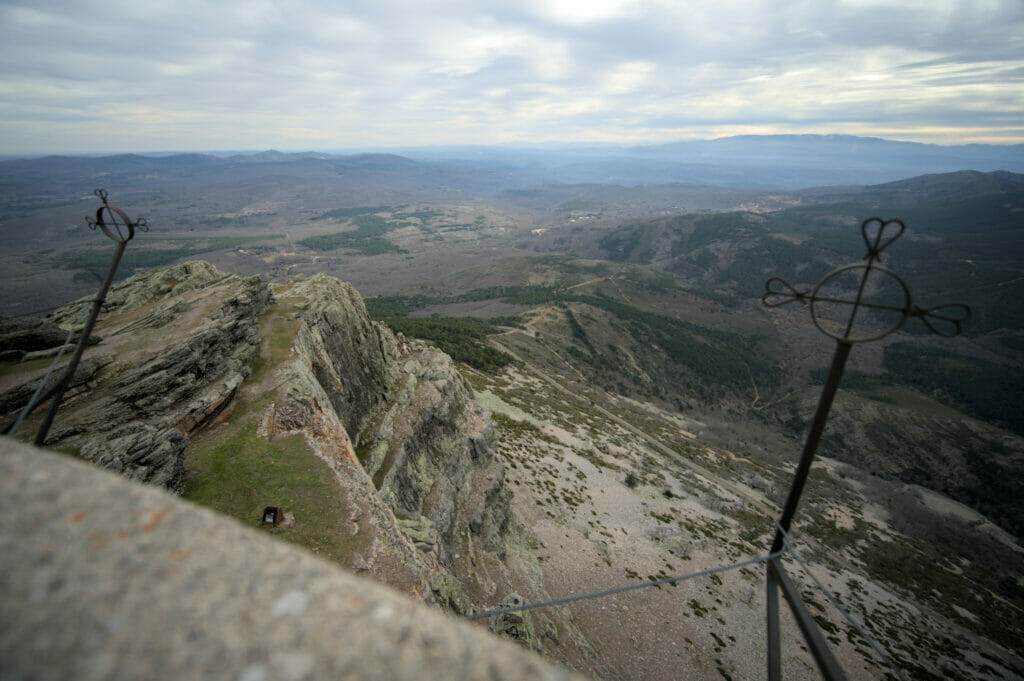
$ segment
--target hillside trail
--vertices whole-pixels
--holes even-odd
[[[545,321],[553,314],[560,312],[557,308],[553,306],[543,308],[538,315],[534,317],[529,321],[525,323],[526,329],[522,329],[513,327],[504,327],[505,331],[497,335],[507,335],[517,333],[521,333],[535,339],[543,345],[547,350],[564,363],[577,375],[582,382],[587,383],[586,377],[567,360],[552,347],[540,340],[536,326],[540,321]],[[515,354],[505,349],[501,346],[494,346],[499,349],[515,357]],[[518,357],[515,358],[527,365],[527,363]]]
[[[604,276],[582,282],[566,287],[566,291],[606,281],[613,285],[619,294],[628,304],[632,304],[632,301],[619,285],[617,279],[620,277],[612,276]]]
[[[624,428],[643,440],[650,446],[686,467],[696,474],[719,485],[742,499],[756,509],[770,517],[775,517],[780,512],[779,508],[767,503],[747,489],[723,478],[717,474],[686,457],[648,433],[638,428],[596,403],[588,403],[587,407],[598,412],[611,421]],[[578,403],[585,399],[579,393],[572,390],[531,363],[525,360],[492,336],[488,339],[493,347],[512,356],[532,373],[549,385]],[[573,368],[585,382],[585,378]]]

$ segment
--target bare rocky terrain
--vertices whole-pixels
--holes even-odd
[[[537,533],[546,579],[554,581],[553,596],[602,590],[629,580],[640,582],[732,563],[762,553],[771,540],[773,518],[785,492],[799,442],[784,440],[770,430],[702,420],[606,394],[582,383],[570,370],[558,371],[556,359],[543,370],[474,378],[480,400],[496,414],[518,509]],[[872,469],[822,457],[806,493],[794,538],[794,551],[848,611],[886,646],[908,678],[1013,678],[1021,673],[1020,660],[1010,652],[1018,635],[1013,624],[998,634],[991,626],[1014,616],[1019,606],[1003,599],[1024,555],[1016,539],[976,512],[920,487],[886,481],[865,472]],[[678,678],[679,668],[706,670],[706,678],[758,678],[764,670],[764,571],[745,567],[739,571],[571,606],[585,633],[599,637],[610,668],[587,668],[591,673],[609,678]],[[790,562],[814,613],[851,678],[881,678],[890,672],[816,587],[801,564]],[[793,646],[785,664],[787,678],[819,678],[811,660]],[[537,341],[523,334],[496,338],[504,346],[521,348]],[[746,437],[723,446],[713,431],[744,432]],[[538,324],[540,338],[552,335]],[[850,415],[843,403],[835,411]],[[992,641],[1003,640],[1003,652]]]

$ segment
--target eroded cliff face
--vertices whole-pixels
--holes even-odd
[[[494,457],[494,429],[489,416],[473,399],[472,391],[447,355],[420,342],[409,340],[370,320],[356,290],[332,277],[320,276],[277,288],[275,295],[282,304],[292,305],[297,323],[289,360],[277,367],[275,381],[289,388],[261,413],[259,434],[268,438],[302,432],[323,459],[328,460],[345,489],[360,489],[361,513],[367,513],[386,550],[354,556],[353,567],[376,572],[378,557],[399,557],[403,566],[412,570],[421,582],[411,590],[458,612],[466,612],[483,600],[491,600],[508,579],[505,561],[509,544],[520,541],[501,464]],[[478,568],[497,572],[500,578],[479,579]],[[473,575],[474,593],[463,582],[467,574]]]
[[[299,434],[312,452],[326,463],[344,499],[342,506],[320,511],[344,515],[350,529],[348,567],[460,614],[498,602],[532,570],[521,524],[512,513],[503,466],[495,457],[495,431],[488,413],[474,400],[472,390],[447,355],[419,341],[408,339],[369,319],[360,296],[350,285],[322,275],[273,288],[259,279],[228,276],[207,263],[188,263],[130,278],[114,287],[96,331],[104,340],[87,351],[88,381],[66,399],[47,443],[51,447],[74,450],[82,458],[136,480],[182,492],[192,474],[185,466],[191,440],[216,432],[239,438],[254,436],[270,443]],[[42,366],[34,367],[0,385],[14,404],[41,379]],[[55,318],[66,325],[76,321],[88,300],[62,307]],[[23,436],[31,437],[31,419]]]

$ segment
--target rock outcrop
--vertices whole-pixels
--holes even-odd
[[[298,432],[304,434],[322,457],[331,462],[343,488],[361,488],[365,509],[385,545],[419,576],[421,594],[459,613],[475,607],[462,579],[486,565],[504,574],[507,545],[517,533],[502,465],[493,458],[495,433],[489,415],[473,400],[472,391],[447,355],[420,342],[408,340],[369,319],[359,294],[350,286],[330,277],[320,275],[276,289],[275,296],[297,305],[298,326],[292,347],[295,357],[278,368],[276,382],[290,387],[263,412],[260,434],[268,438]],[[476,597],[493,596],[504,579],[495,582]],[[361,567],[374,572],[373,560],[360,555]]]
[[[135,276],[113,287],[97,327],[104,340],[85,354],[88,381],[67,396],[47,445],[77,452],[81,458],[135,480],[182,492],[191,474],[184,462],[192,438],[231,416],[237,404],[247,414],[238,427],[268,441],[301,434],[311,451],[326,463],[349,506],[322,512],[347,514],[352,535],[351,567],[456,613],[466,613],[500,601],[524,573],[523,528],[513,513],[503,466],[495,457],[495,431],[489,415],[473,398],[472,390],[447,354],[421,342],[404,338],[370,319],[360,296],[352,287],[324,274],[272,288],[257,277],[228,276],[207,263],[193,262]],[[6,384],[6,406],[16,406],[41,378],[39,366]],[[53,318],[66,325],[75,322],[88,299],[62,307]]]
[[[112,287],[98,328],[105,341],[87,351],[75,382],[87,377],[89,382],[67,396],[46,444],[76,450],[82,457],[128,477],[182,491],[187,475],[183,460],[189,437],[226,407],[245,378],[259,347],[258,316],[271,301],[270,289],[257,277],[242,278],[226,275],[207,263],[194,262],[134,276]],[[40,369],[25,380],[6,387],[0,401],[6,407],[31,390],[45,369]],[[63,323],[73,324],[91,301],[83,299],[60,308],[53,318]]]
[[[67,339],[68,331],[63,329],[51,320],[27,317],[14,317],[0,316],[0,361],[23,358],[32,353],[40,352],[63,345]],[[93,334],[91,342],[98,342],[98,338]],[[73,336],[72,340],[77,341]]]

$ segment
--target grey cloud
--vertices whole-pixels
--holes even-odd
[[[366,3],[245,1],[202,4],[201,11],[180,4],[48,1],[0,4],[0,85],[7,101],[0,109],[4,152],[30,143],[53,120],[53,139],[74,139],[75,124],[90,121],[89,134],[103,133],[113,140],[130,125],[133,140],[186,141],[210,148],[287,146],[280,129],[304,130],[297,146],[327,148],[379,141],[358,131],[400,128],[404,137],[394,144],[456,140],[471,127],[479,143],[508,136],[546,140],[555,131],[572,137],[629,134],[628,127],[666,138],[728,125],[834,129],[869,124],[962,125],[969,135],[1017,117],[1017,135],[1023,137],[1021,85],[1024,56],[1024,4],[1019,2],[851,3],[837,1],[747,2],[739,15],[728,3],[637,3],[635,9],[606,20],[572,22],[521,2]]]

